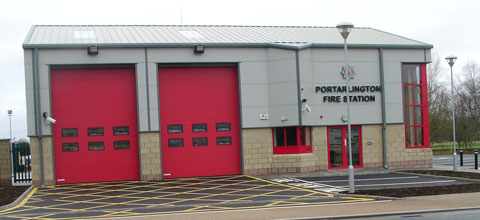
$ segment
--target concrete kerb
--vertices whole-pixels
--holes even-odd
[[[406,174],[417,175],[421,176],[437,178],[444,179],[452,179],[456,180],[463,181],[475,182],[480,183],[480,180],[478,179],[472,179],[460,177],[442,176],[438,175],[424,174],[418,173],[414,173],[402,171],[397,171],[394,173],[401,173]],[[456,171],[459,172],[464,172],[462,171]],[[466,172],[464,173],[468,173],[470,172]]]
[[[421,214],[436,213],[443,212],[462,211],[475,210],[480,209],[480,207],[466,207],[464,208],[442,209],[423,210],[421,211],[414,211],[392,212],[387,213],[369,214],[353,215],[335,216],[322,216],[322,219],[355,219],[362,218],[381,217],[392,216],[410,214],[408,215]],[[314,217],[310,218],[297,218],[306,220],[311,219],[318,219],[318,217]],[[295,218],[291,219],[289,220],[295,220]]]
[[[0,213],[4,210],[9,209],[18,205],[26,200],[27,198],[35,188],[33,185],[32,185],[16,199],[16,200],[9,204],[2,206],[0,206]]]

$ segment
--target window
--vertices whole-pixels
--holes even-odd
[[[310,153],[312,152],[311,129],[310,127],[280,127],[278,128],[274,128],[273,130],[274,154],[293,154]]]
[[[217,132],[226,131],[231,131],[231,124],[229,123],[216,123],[216,130]]]
[[[79,147],[78,143],[63,143],[62,146],[62,151],[65,152],[72,152],[72,151],[74,152],[79,151]]]
[[[104,128],[102,127],[96,127],[92,128],[88,128],[87,130],[88,136],[103,136],[104,134]]]
[[[168,139],[168,147],[183,147],[184,145],[183,138],[176,138],[172,139]]]
[[[95,151],[104,150],[104,142],[88,142],[88,150],[91,151]]]
[[[62,137],[78,137],[78,129],[76,128],[62,128]]]
[[[130,148],[130,144],[128,140],[126,141],[114,141],[114,149],[117,150],[124,149],[128,149]]]
[[[199,138],[194,138],[192,139],[193,143],[193,146],[208,146],[208,138],[206,137],[203,137]]]
[[[183,125],[179,124],[177,125],[170,125],[166,126],[168,127],[168,133],[183,133]]]
[[[231,137],[218,137],[216,138],[217,142],[217,145],[231,145],[232,143]]]
[[[114,135],[128,135],[129,133],[129,127],[127,126],[123,127],[114,127],[113,130]]]
[[[402,68],[404,113],[405,133],[406,148],[425,147],[430,147],[429,140],[428,107],[426,73],[426,64],[403,64]]]
[[[192,132],[207,132],[207,124],[192,124]]]

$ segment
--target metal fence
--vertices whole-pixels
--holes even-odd
[[[31,168],[31,159],[30,144],[28,143],[13,143],[11,153],[12,151],[12,161],[13,179],[13,183],[28,183],[32,181]]]

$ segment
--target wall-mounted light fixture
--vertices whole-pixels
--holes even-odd
[[[96,45],[90,45],[89,47],[88,45],[87,51],[88,55],[98,55],[98,46]]]
[[[205,50],[205,45],[203,44],[198,44],[196,45],[195,45],[194,49],[194,53],[197,54],[203,54]]]

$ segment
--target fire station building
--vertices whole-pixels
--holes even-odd
[[[429,140],[426,64],[430,62],[432,45],[370,28],[354,28],[348,38],[348,74],[351,78],[349,88],[342,73],[345,59],[343,38],[334,27],[288,26],[103,26],[52,26],[33,26],[23,45],[25,61],[28,131],[31,143],[33,183],[37,186],[73,183],[132,180],[162,180],[166,178],[225,175],[305,172],[320,170],[343,169],[348,167],[347,120],[352,124],[352,162],[355,168],[385,168],[432,167],[432,155]],[[350,106],[350,117],[347,116],[347,98]]]

